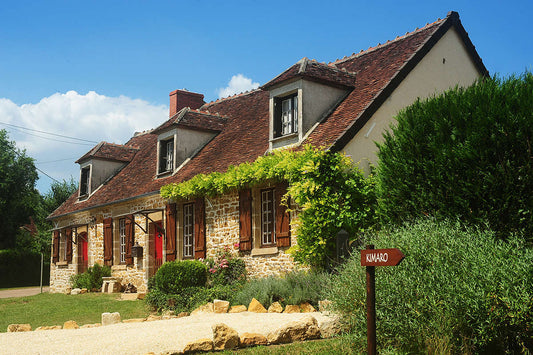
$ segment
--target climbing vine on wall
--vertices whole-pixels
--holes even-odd
[[[374,176],[365,177],[353,163],[350,158],[341,153],[334,153],[307,145],[302,151],[278,150],[271,154],[259,157],[256,161],[229,167],[225,173],[200,174],[183,183],[166,185],[161,188],[161,196],[166,198],[181,199],[202,196],[213,196],[223,194],[233,190],[252,187],[268,181],[276,182],[289,181],[289,187],[284,203],[289,195],[301,210],[297,219],[290,222],[296,227],[298,243],[290,249],[296,261],[318,268],[325,268],[335,253],[335,237],[340,228],[344,228],[354,237],[372,227],[376,221],[374,210],[376,201]]]

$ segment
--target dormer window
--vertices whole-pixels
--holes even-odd
[[[173,172],[174,166],[174,138],[173,135],[170,139],[162,140],[160,141],[159,154],[159,173]]]
[[[80,180],[79,197],[89,195],[90,191],[90,164],[89,166],[83,167],[81,170]]]
[[[275,98],[274,133],[274,137],[279,137],[289,135],[298,132],[298,94],[293,94],[289,96]]]

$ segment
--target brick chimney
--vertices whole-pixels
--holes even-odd
[[[176,90],[169,93],[170,100],[170,104],[169,117],[172,117],[174,115],[184,107],[189,107],[192,109],[197,109],[201,107],[204,103],[204,95],[202,94],[191,92],[184,90]]]

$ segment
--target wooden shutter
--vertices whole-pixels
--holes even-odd
[[[68,228],[65,233],[66,253],[66,260],[68,263],[72,262],[72,229]]]
[[[278,247],[285,247],[290,246],[290,216],[288,212],[286,206],[281,204],[282,197],[287,193],[287,183],[279,183],[275,188],[275,196],[274,200],[276,205],[275,206],[275,232],[277,244]]]
[[[104,264],[110,266],[112,265],[113,253],[113,239],[112,222],[112,218],[108,218],[103,220],[104,248]]]
[[[250,188],[249,189],[239,191],[239,233],[240,231],[239,249],[242,251],[248,251],[252,249],[252,196]]]
[[[197,259],[206,257],[206,249],[205,226],[205,203],[203,197],[195,200],[194,209],[194,221],[195,257]]]
[[[125,239],[126,237],[125,244],[126,242],[125,249],[126,247],[125,254],[125,261],[127,265],[132,265],[133,263],[133,258],[131,254],[132,247],[134,243],[134,235],[135,231],[134,224],[134,215],[128,215],[125,219]]]
[[[53,246],[52,253],[53,257],[52,259],[53,263],[57,263],[59,260],[59,244],[60,234],[59,230],[54,230],[53,235]]]
[[[166,205],[166,261],[172,261],[176,259],[176,203]]]

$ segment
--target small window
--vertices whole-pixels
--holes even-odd
[[[275,244],[274,221],[274,189],[268,189],[264,190],[261,190],[261,246],[270,246]]]
[[[174,139],[173,137],[170,139],[160,141],[159,154],[159,173],[169,172],[173,170],[174,166]]]
[[[90,182],[90,166],[88,166],[81,169],[80,186],[80,190],[79,195],[81,196],[88,195],[90,191],[89,192]]]
[[[126,226],[125,228],[126,223],[124,222],[126,222],[125,218],[121,218],[120,220],[119,218],[119,236],[120,256],[120,263],[125,265],[126,261]]]
[[[275,99],[274,130],[274,137],[279,137],[291,134],[298,132],[298,97],[296,94],[289,96]]]
[[[189,258],[194,256],[194,203],[190,203],[183,206],[183,258]]]
[[[59,261],[66,261],[67,259],[67,238],[65,232],[62,231],[60,234],[59,243]]]

